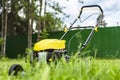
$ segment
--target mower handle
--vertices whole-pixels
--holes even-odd
[[[103,11],[102,8],[98,5],[86,5],[88,6],[83,6],[80,11],[80,13],[78,17],[79,19],[81,15],[84,8],[88,8],[95,7],[99,8],[99,9],[103,15]]]
[[[88,6],[83,6],[80,11],[80,13],[78,17],[79,18],[76,18],[70,26],[67,32],[66,31],[60,39],[61,41],[63,39],[70,29],[72,29],[72,26],[75,24],[73,23],[77,23],[76,22],[80,17],[84,8],[86,8],[97,7],[101,12],[101,13],[98,18],[97,20],[97,24],[96,27],[97,25],[98,27],[99,23],[103,17],[103,12],[102,8],[98,5],[86,5]],[[93,31],[94,31],[94,30],[93,29]]]
[[[79,29],[84,28],[82,29],[87,28],[94,28],[94,26],[81,26],[79,27],[72,27],[69,29],[78,29],[81,28]]]

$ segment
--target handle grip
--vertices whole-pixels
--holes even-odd
[[[98,5],[86,5],[88,6],[83,6],[80,11],[80,13],[78,17],[79,19],[81,15],[84,8],[88,8],[97,7],[103,15],[103,11],[102,8]]]

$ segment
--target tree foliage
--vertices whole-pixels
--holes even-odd
[[[32,42],[31,38],[32,40],[33,26],[34,26],[33,23],[36,23],[36,30],[34,31],[38,31],[38,38],[40,35],[40,33],[44,32],[61,30],[63,27],[63,23],[61,19],[62,18],[57,17],[57,15],[61,14],[65,16],[66,17],[68,17],[68,15],[63,12],[62,9],[66,8],[62,6],[60,6],[58,2],[54,0],[0,0],[0,26],[3,26],[1,27],[0,28],[0,36],[3,37],[3,31],[7,32],[5,34],[4,32],[5,38],[3,38],[6,43],[6,36],[11,35],[9,36],[13,35],[17,35],[21,34],[28,35],[28,44]],[[51,13],[48,9],[51,9],[52,11]],[[4,20],[3,18],[5,15],[6,17]],[[6,5],[5,7],[3,4],[3,3]],[[3,29],[6,28],[5,30]],[[4,22],[4,26],[3,24]],[[5,44],[4,46],[6,46]],[[4,16],[3,15],[4,13]]]
[[[37,3],[36,2],[39,0],[32,0],[34,1],[30,7],[30,10],[32,10],[32,14],[28,15],[29,7],[29,0],[9,0],[7,6],[8,4],[8,24],[7,35],[12,35],[23,34],[27,34],[28,28],[28,20],[29,16],[31,16],[35,22],[39,22],[41,19],[41,23],[40,23],[43,27],[44,21],[46,21],[44,22],[48,24],[45,24],[46,29],[45,27],[45,29],[49,31],[55,31],[52,29],[50,29],[51,26],[51,28],[53,27],[57,27],[54,25],[57,25],[59,21],[59,24],[62,24],[62,20],[61,22],[60,18],[55,17],[55,12],[49,13],[51,12],[46,12],[41,16],[39,16],[39,10],[38,10],[40,6],[35,4]],[[60,8],[56,8],[58,7],[58,3],[51,3],[51,7],[50,4],[50,3],[45,6],[47,6],[53,8],[54,8],[55,11],[57,11],[61,12],[61,9]],[[0,14],[0,18],[2,21],[1,16],[2,18],[2,14]],[[1,4],[2,4],[1,0],[0,3]],[[3,6],[1,5],[0,5],[1,7]],[[48,25],[49,28],[47,28]],[[0,24],[1,26],[1,21]],[[59,28],[61,27],[60,25]],[[1,27],[0,30],[1,32]],[[42,6],[43,8],[43,5]],[[57,31],[57,28],[56,29]]]

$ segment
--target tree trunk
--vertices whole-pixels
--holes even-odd
[[[1,46],[1,56],[5,57],[6,55],[6,45],[7,31],[7,17],[8,15],[7,14],[8,10],[7,1],[4,2],[4,0],[2,0],[3,4],[2,2],[3,7],[2,18],[2,33],[1,37],[2,37],[4,41],[2,45]]]
[[[5,0],[2,0],[2,9],[3,7],[2,14],[2,25],[1,34],[1,38],[3,38],[4,34],[3,36],[4,30],[4,8],[5,10],[4,6],[5,8],[4,1]],[[1,55],[0,56],[3,56],[3,43],[1,46]]]
[[[33,19],[31,18],[29,19],[28,32],[28,48],[31,49],[32,47],[32,31]]]
[[[44,18],[43,27],[45,30],[46,18],[46,16],[45,18],[46,14],[46,10],[47,4],[47,0],[45,0],[44,12]]]
[[[32,33],[33,23],[33,19],[31,13],[32,15],[32,9],[31,8],[32,4],[32,0],[29,0],[29,8],[28,6],[29,11],[28,16],[29,16],[28,29],[28,48],[31,49],[32,47]]]
[[[43,27],[42,29],[41,20],[41,19],[39,19],[38,28],[37,41],[41,40],[40,39],[40,31],[42,31]],[[40,12],[39,14],[40,18],[41,18],[42,11],[43,1],[44,0],[39,0],[40,4]]]

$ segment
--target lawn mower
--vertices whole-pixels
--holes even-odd
[[[35,61],[38,62],[47,62],[49,65],[49,63],[55,61],[53,62],[57,62],[61,57],[64,57],[66,61],[70,61],[68,60],[72,57],[68,56],[68,54],[69,50],[67,49],[66,48],[66,44],[65,46],[66,40],[65,42],[64,38],[67,34],[69,31],[74,30],[90,29],[91,30],[88,36],[81,46],[79,50],[79,52],[80,52],[85,49],[88,44],[90,41],[95,31],[96,33],[98,26],[105,26],[106,24],[104,20],[104,17],[102,8],[98,5],[86,5],[88,6],[83,6],[80,11],[79,15],[73,22],[70,26],[60,38],[61,39],[44,39],[34,44],[33,51],[31,54],[30,60],[30,64],[32,64],[33,65]],[[80,23],[83,23],[84,22],[91,17],[95,15],[97,15],[95,20],[95,24],[91,26],[90,25],[88,26],[83,26],[81,25],[77,27],[73,27],[74,24],[78,22],[76,21],[80,20]],[[14,64],[10,67],[9,71],[9,75],[14,74],[12,75],[17,75],[19,71],[24,71],[23,67],[19,64]],[[84,11],[88,11],[91,10],[95,10],[92,12],[87,13],[88,16],[86,18],[86,14],[85,16],[82,16]],[[73,37],[74,39],[74,34],[70,39],[70,41]],[[84,17],[83,18],[83,19],[80,18]],[[91,21],[88,22],[91,23]],[[89,23],[84,23],[87,24]],[[91,15],[88,15],[89,14]]]

